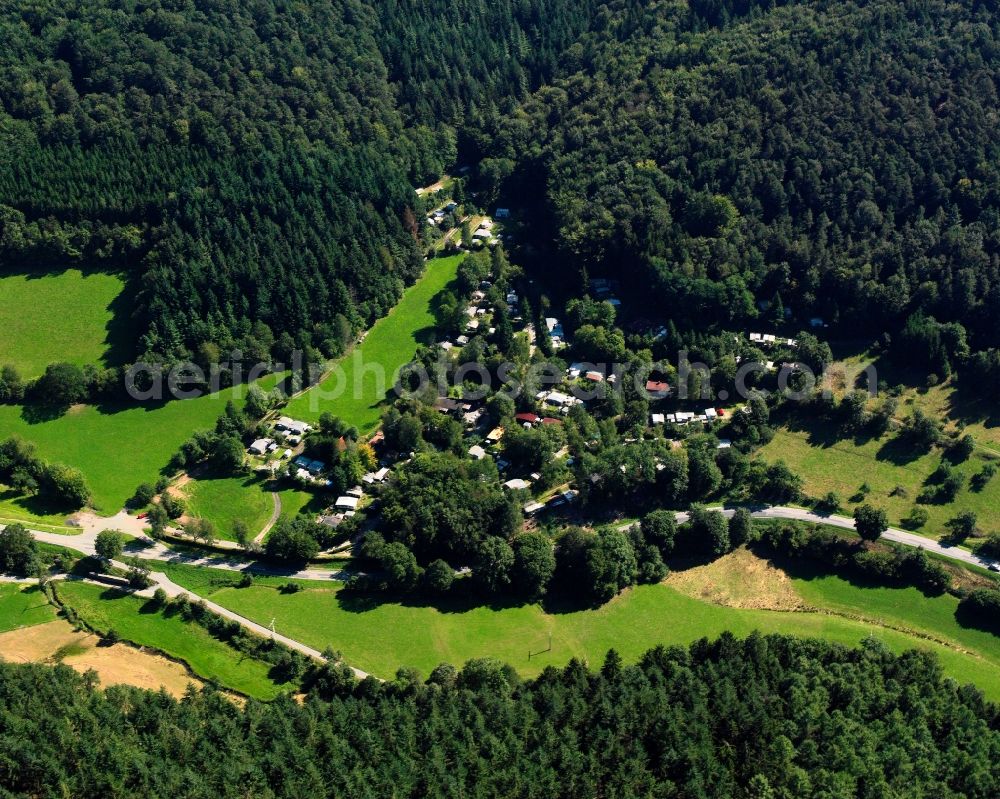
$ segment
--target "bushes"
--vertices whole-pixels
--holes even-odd
[[[968,594],[960,601],[957,613],[959,620],[965,623],[995,632],[1000,632],[1000,591],[993,589],[975,589]]]
[[[0,482],[5,483],[24,493],[38,493],[55,504],[75,509],[82,508],[90,502],[91,494],[82,473],[77,469],[59,464],[49,464],[36,456],[34,445],[16,437],[11,437],[0,443]]]
[[[833,572],[891,585],[911,585],[930,595],[938,595],[949,589],[950,579],[943,567],[930,559],[924,551],[881,544],[862,546],[857,542],[820,528],[811,528],[791,522],[767,526],[760,540],[762,547],[768,552],[792,558],[810,560]]]
[[[38,549],[36,540],[23,524],[14,523],[6,526],[0,533],[0,572],[10,573],[25,576],[32,575],[37,567],[38,561],[37,553]]]
[[[154,595],[154,601],[168,615],[178,613],[186,621],[197,623],[209,632],[212,636],[248,656],[271,664],[275,667],[270,676],[278,682],[291,682],[307,672],[310,662],[307,657],[270,638],[264,638],[248,632],[236,621],[225,618],[210,611],[203,600],[191,601],[185,593],[171,600],[163,602]]]

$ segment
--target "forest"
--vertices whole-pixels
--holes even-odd
[[[628,796],[755,799],[816,796],[994,797],[1000,789],[998,712],[973,689],[943,679],[933,657],[913,652],[894,656],[873,641],[853,650],[821,642],[755,635],[741,642],[731,637],[647,652],[635,666],[626,666],[613,650],[597,671],[575,660],[561,670],[549,667],[537,680],[522,683],[511,669],[491,660],[471,661],[460,670],[443,663],[426,678],[404,668],[387,684],[369,678],[359,684],[337,667],[317,666],[307,699],[238,705],[211,689],[175,700],[164,694],[123,687],[97,690],[92,679],[64,667],[0,665],[0,781],[11,794],[39,796],[426,797],[467,796],[569,797]]]
[[[370,4],[354,0],[327,0],[304,7],[279,0],[263,0],[250,6],[227,2],[133,4],[116,0],[0,6],[0,270],[81,265],[87,268],[124,270],[130,278],[131,311],[141,334],[133,357],[156,362],[190,359],[207,364],[236,348],[249,360],[285,359],[297,348],[312,362],[341,353],[354,334],[388,311],[422,269],[415,220],[421,212],[411,186],[437,179],[457,158],[455,127],[488,94],[501,104],[486,110],[496,118],[553,72],[557,53],[584,29],[593,2],[423,4],[408,11],[396,3]]]
[[[896,354],[942,379],[966,366],[977,379],[995,374],[999,339],[993,321],[1000,306],[1000,204],[995,111],[1000,55],[996,9],[984,3],[816,2],[791,4],[635,2],[624,0],[607,4],[606,25],[585,34],[564,53],[563,72],[482,138],[483,175],[495,174],[497,160],[517,164],[504,186],[537,222],[533,242],[556,285],[564,277],[567,296],[579,295],[596,276],[621,278],[631,289],[631,299],[651,319],[668,317],[681,329],[742,329],[766,309],[767,319],[793,316],[799,325],[814,318],[851,336],[887,334]]]
[[[1000,341],[991,322],[1000,308],[1000,174],[996,170],[997,19],[987,3],[870,3],[642,2],[638,0],[426,3],[327,0],[308,6],[264,0],[248,8],[225,2],[131,4],[102,2],[0,6],[0,265],[7,270],[42,265],[124,269],[132,281],[132,313],[141,332],[134,357],[209,362],[234,348],[259,361],[301,350],[312,363],[340,353],[357,332],[389,309],[421,269],[418,221],[424,209],[411,188],[465,163],[480,206],[503,196],[530,221],[525,231],[554,284],[578,295],[599,274],[620,277],[649,315],[668,315],[680,330],[742,327],[763,312],[887,337],[899,355],[943,379],[960,370],[993,386],[1000,380]]]

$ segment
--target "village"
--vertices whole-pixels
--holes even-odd
[[[537,319],[525,318],[518,288],[495,270],[475,284],[464,299],[460,329],[438,339],[436,346],[452,375],[462,364],[462,357],[476,340],[491,341],[497,332],[497,317],[508,319],[514,336],[525,341],[528,361],[541,359],[539,338],[544,335],[552,364],[561,364],[559,374],[547,373],[544,386],[528,396],[518,396],[516,410],[503,420],[490,410],[489,396],[456,384],[446,394],[426,399],[433,411],[460,426],[463,455],[473,461],[492,461],[504,489],[518,498],[524,515],[529,520],[551,512],[563,512],[579,498],[580,490],[573,475],[574,457],[564,444],[551,456],[567,478],[553,485],[536,470],[519,471],[505,455],[504,439],[512,424],[527,431],[560,426],[576,407],[585,410],[601,404],[610,392],[621,391],[620,381],[634,376],[617,374],[610,367],[579,360],[564,362],[559,354],[576,350],[560,317],[546,314]],[[334,529],[351,519],[352,543],[358,543],[370,525],[357,525],[358,521],[377,518],[380,491],[392,483],[394,471],[410,461],[416,453],[389,448],[381,428],[363,442],[376,458],[355,485],[337,484],[331,476],[331,463],[308,454],[310,437],[319,434],[314,425],[279,414],[268,422],[271,434],[252,442],[246,451],[251,467],[309,490],[324,498],[325,508],[314,517],[317,522]],[[675,449],[690,435],[715,432],[726,426],[733,414],[749,410],[744,403],[701,404],[679,400],[670,380],[676,380],[676,373],[649,376],[641,386],[649,409],[641,436],[665,438]],[[449,198],[427,213],[426,225],[443,231],[436,248],[473,252],[500,247],[505,237],[504,222],[511,220],[511,209],[497,208],[494,215],[462,216],[460,206]],[[779,366],[766,354],[779,351],[793,356],[799,341],[772,333],[750,332],[735,341],[751,348],[748,352],[765,353],[761,366],[768,372],[778,372]],[[616,316],[623,311],[617,280],[596,277],[589,285],[595,302],[607,304]],[[629,328],[643,330],[650,341],[659,342],[667,336],[665,321],[634,320]],[[715,449],[726,450],[734,446],[731,438],[715,436]],[[782,360],[779,367],[793,372],[797,367],[795,360]],[[342,452],[349,444],[341,437],[337,446]],[[464,226],[466,242],[455,239]],[[812,319],[811,326],[820,328],[822,320]],[[531,280],[523,288],[533,290]]]

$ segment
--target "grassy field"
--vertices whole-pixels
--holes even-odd
[[[181,491],[185,494],[188,515],[208,520],[214,525],[216,536],[222,539],[235,540],[233,521],[241,521],[248,527],[251,539],[260,531],[272,514],[273,502],[268,482],[255,474],[246,476],[197,479],[186,484]]]
[[[397,306],[385,317],[376,322],[363,342],[337,363],[332,374],[318,385],[290,402],[285,411],[286,415],[307,421],[316,421],[323,412],[328,411],[367,433],[377,425],[386,391],[391,389],[396,371],[411,360],[418,344],[430,344],[433,339],[432,301],[455,277],[463,256],[453,256],[428,262],[425,274],[405,292]],[[381,392],[376,369],[385,375]]]
[[[56,611],[49,603],[46,597],[37,587],[14,584],[0,584],[0,633],[53,621],[56,617]],[[0,651],[0,657],[4,652]]]
[[[211,428],[231,397],[240,402],[247,389],[242,386],[195,399],[110,408],[94,406],[76,406],[63,415],[53,419],[36,420],[20,406],[0,405],[0,436],[15,434],[35,443],[41,458],[77,467],[85,474],[93,496],[93,504],[99,512],[111,515],[118,512],[140,482],[154,482],[182,443],[196,430]],[[38,512],[51,516],[52,508],[36,508],[31,500],[19,500],[21,509],[29,514]],[[273,387],[274,377],[270,376],[260,382],[266,387]]]
[[[26,377],[34,377],[42,373],[47,365],[56,361],[67,361],[79,364],[122,362],[130,350],[130,333],[127,308],[117,308],[125,284],[121,278],[112,274],[67,269],[60,272],[45,272],[0,276],[0,364],[12,364]]]
[[[270,518],[274,507],[272,496],[273,482],[262,479],[256,475],[251,476],[194,479],[184,485],[181,490],[185,497],[189,515],[206,519],[213,523],[218,539],[235,540],[233,525],[234,520],[242,520],[250,531],[251,539],[257,535]],[[281,517],[293,518],[301,512],[313,514],[320,512],[325,505],[311,492],[285,484],[276,491],[281,501]]]
[[[830,422],[797,418],[793,412],[775,420],[779,426],[775,438],[756,455],[771,461],[783,460],[805,480],[805,493],[818,499],[830,491],[837,492],[844,504],[844,512],[851,513],[857,502],[851,500],[864,482],[872,489],[864,501],[886,508],[894,525],[909,514],[927,479],[942,461],[942,451],[919,452],[892,433],[874,438],[865,435],[842,437]],[[968,461],[957,465],[957,470],[966,477],[966,485],[953,503],[920,505],[930,514],[928,524],[918,532],[936,538],[945,534],[944,523],[965,509],[976,512],[981,530],[1000,533],[1000,478],[990,482],[981,493],[969,490],[968,479],[990,461],[1000,461],[1000,416],[994,404],[962,394],[952,382],[921,388],[927,376],[913,370],[901,369],[868,353],[855,342],[841,342],[833,345],[837,361],[830,367],[830,386],[838,398],[859,384],[854,379],[865,367],[874,366],[879,381],[902,387],[896,419],[901,421],[918,409],[940,421],[946,434],[972,434],[978,449]]]
[[[45,531],[69,535],[79,534],[79,529],[64,525],[67,517],[66,512],[60,513],[58,508],[48,507],[36,498],[22,495],[0,484],[0,524],[19,521],[28,522],[36,529],[41,529]]]
[[[893,434],[869,440],[838,439],[830,423],[819,421],[813,423],[779,428],[773,440],[755,455],[770,461],[782,460],[804,480],[804,490],[809,497],[820,498],[830,491],[837,492],[843,503],[843,512],[849,516],[857,502],[850,501],[864,482],[872,489],[863,501],[886,509],[893,525],[898,525],[914,506],[926,480],[941,462],[942,455],[939,449],[925,454],[912,452]],[[929,522],[918,532],[938,539],[947,532],[942,525],[963,510],[976,511],[980,527],[986,531],[1000,531],[1000,479],[994,479],[980,492],[971,491],[966,484],[954,502],[946,504],[923,504],[929,515]],[[978,451],[966,462],[956,468],[967,478],[979,471],[991,455]]]
[[[830,605],[831,613],[780,611],[726,607],[697,599],[666,584],[631,589],[600,609],[548,611],[537,605],[506,607],[470,607],[452,603],[431,607],[405,603],[341,597],[338,586],[313,585],[295,594],[284,594],[261,581],[246,589],[233,588],[231,577],[208,585],[202,575],[199,588],[218,603],[264,624],[275,618],[278,631],[323,650],[328,645],[341,650],[349,663],[381,677],[391,677],[398,667],[408,665],[427,673],[442,660],[458,664],[475,657],[496,657],[512,664],[525,676],[535,675],[548,665],[562,665],[574,656],[598,665],[608,648],[614,647],[627,659],[634,659],[655,644],[687,644],[704,636],[712,638],[728,630],[742,637],[755,630],[823,638],[852,647],[872,635],[894,651],[923,647],[936,653],[947,673],[961,682],[973,682],[994,699],[1000,699],[1000,640],[958,628],[951,617],[953,599],[907,595],[897,618],[891,615],[894,600],[888,599],[869,617],[867,590],[847,591],[813,582],[810,603]],[[188,578],[180,573],[172,578],[186,586]],[[814,593],[825,588],[832,596],[824,598]],[[932,630],[934,641],[919,633]],[[974,652],[968,655],[954,646]],[[924,618],[920,625],[909,623]]]
[[[194,673],[207,680],[215,680],[226,687],[246,695],[262,699],[271,699],[283,692],[268,676],[269,664],[244,656],[224,643],[215,639],[199,625],[183,621],[180,617],[145,611],[147,601],[112,589],[80,582],[68,582],[58,587],[59,596],[64,603],[74,608],[83,620],[102,633],[112,628],[123,638],[139,645],[153,647],[187,663]]]

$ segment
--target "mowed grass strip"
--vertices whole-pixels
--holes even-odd
[[[59,599],[75,610],[84,621],[103,634],[112,628],[123,638],[141,646],[153,647],[183,661],[201,678],[216,681],[228,688],[259,699],[272,699],[283,692],[268,676],[270,665],[246,656],[213,637],[197,623],[186,622],[177,615],[167,616],[158,611],[148,612],[144,609],[148,601],[114,589],[71,580],[58,586]]]
[[[59,361],[73,362],[80,365],[118,362],[123,357],[128,337],[127,309],[115,308],[125,285],[121,277],[114,274],[67,269],[59,272],[41,272],[0,276],[0,364],[12,364],[26,377],[39,376],[48,364]]]
[[[0,584],[0,632],[38,625],[55,620],[57,612],[48,601],[44,593],[36,586],[13,584]],[[4,655],[0,650],[0,658]]]
[[[454,280],[464,255],[429,260],[422,277],[406,291],[398,304],[387,316],[377,321],[362,342],[335,364],[332,373],[318,385],[291,401],[284,412],[288,416],[306,421],[317,421],[322,413],[327,411],[368,433],[377,425],[386,391],[391,390],[396,371],[411,360],[418,345],[432,343],[435,320],[432,311],[434,298]],[[380,385],[380,375],[385,381]]]
[[[912,628],[910,624],[882,624],[865,616],[866,594],[839,598],[855,610],[846,617],[838,613],[777,611],[730,608],[699,600],[663,584],[632,588],[601,608],[549,613],[536,604],[501,608],[444,603],[432,607],[402,602],[341,596],[339,584],[312,586],[291,595],[261,584],[239,590],[219,582],[212,589],[212,600],[260,623],[269,623],[273,617],[278,631],[321,650],[328,646],[341,650],[349,663],[383,678],[390,678],[400,666],[413,666],[426,675],[441,661],[461,664],[472,658],[493,657],[510,663],[525,676],[535,676],[548,665],[562,666],[573,656],[598,665],[609,648],[615,648],[628,660],[634,660],[653,645],[688,644],[702,637],[714,638],[727,630],[744,637],[755,630],[819,638],[854,647],[871,636],[896,652],[919,647],[937,654],[946,673],[962,683],[972,682],[994,700],[1000,699],[1000,648],[993,636],[959,635],[949,598],[912,598],[915,608],[934,608],[925,624],[937,639],[959,643],[971,653],[890,627]]]

